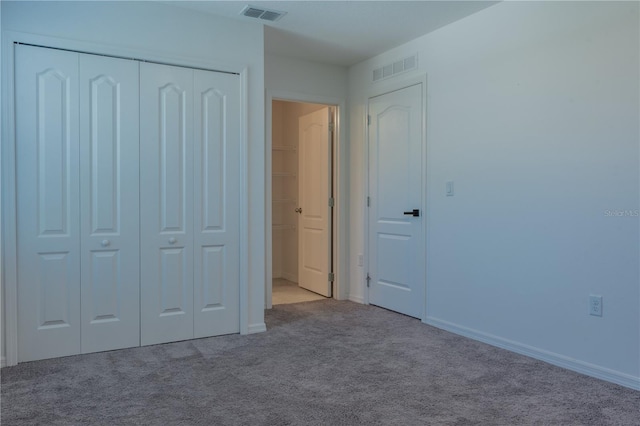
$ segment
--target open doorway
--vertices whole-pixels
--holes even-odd
[[[333,202],[334,128],[336,108],[330,105],[279,100],[272,100],[271,182],[272,230],[272,305],[318,300],[333,296]]]

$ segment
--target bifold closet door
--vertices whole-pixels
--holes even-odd
[[[194,338],[239,332],[239,191],[240,99],[239,79],[237,75],[195,70],[194,75],[195,115],[195,160],[194,164],[195,184],[195,206],[194,235],[195,245],[194,268]]]
[[[138,104],[139,100],[138,61],[80,54],[80,159],[81,239],[81,313],[82,318],[81,349],[83,353],[140,346],[139,311],[139,147]]]
[[[62,51],[20,45],[15,48],[16,151],[18,264],[18,361],[25,361],[62,356],[80,353],[80,231],[79,162],[78,89],[78,54]]]
[[[141,67],[141,235],[142,269],[141,340],[143,345],[239,332],[239,170],[240,104],[239,81],[236,75],[153,64],[143,63]]]
[[[15,47],[16,151],[18,264],[18,347],[19,362],[76,354],[239,332],[239,210],[240,88],[238,75],[212,72],[21,45]]]
[[[17,207],[18,229],[18,344],[19,362],[139,345],[138,162],[138,67],[136,62],[36,47],[19,45],[15,50]]]
[[[146,345],[193,338],[193,157],[194,153],[193,134],[193,69],[146,63],[140,63],[140,121],[141,155],[140,177],[141,181],[140,213],[141,219],[141,344]]]

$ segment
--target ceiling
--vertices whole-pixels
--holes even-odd
[[[367,1],[238,1],[195,1],[181,0],[172,4],[202,12],[265,25],[265,52],[336,65],[349,66],[371,57],[493,5],[497,1],[399,1],[389,0]],[[283,18],[275,22],[245,17],[239,14],[245,5],[288,12]]]

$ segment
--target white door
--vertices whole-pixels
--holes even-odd
[[[140,346],[139,322],[139,133],[137,116],[139,111],[138,62],[92,55],[81,54],[80,58],[80,177],[81,221],[81,349],[83,353]]]
[[[140,63],[140,150],[141,154],[140,177],[141,259],[141,344],[146,345],[193,338],[193,216],[193,69],[146,63]]]
[[[240,103],[238,76],[197,70],[194,72],[195,120],[194,173],[195,177],[194,200],[195,204],[194,239],[195,244],[194,263],[194,338],[239,332],[239,191]]]
[[[370,206],[368,210],[369,236],[369,272],[370,280],[369,299],[370,303],[414,317],[422,317],[425,291],[423,229],[424,221],[421,209],[423,204],[423,151],[422,128],[423,122],[422,99],[422,84],[413,86],[369,99],[369,186]]]
[[[16,146],[18,265],[18,362],[80,353],[80,243],[79,152],[78,99],[78,54],[69,52],[18,45],[15,51]]]
[[[331,110],[327,107],[299,118],[299,165],[298,169],[299,183],[299,204],[298,211],[299,215],[298,226],[299,286],[327,297],[331,297],[332,285],[329,276],[331,265],[331,208],[329,202],[331,194],[331,132],[329,128]]]

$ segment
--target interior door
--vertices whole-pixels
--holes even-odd
[[[139,315],[139,180],[138,61],[80,54],[80,179],[81,217],[81,313],[82,320],[81,347],[83,353],[140,346]]]
[[[299,232],[298,256],[299,270],[299,286],[327,297],[331,297],[332,283],[328,278],[331,271],[331,208],[329,202],[331,194],[331,152],[330,109],[327,107],[299,118],[299,165],[298,169],[299,181],[299,206],[297,210],[299,214],[298,228]]]
[[[239,183],[240,111],[239,78],[235,75],[197,70],[194,73],[195,116],[194,176],[195,207],[194,236],[195,243],[194,276],[194,338],[239,332]]]
[[[370,303],[414,317],[422,317],[425,293],[423,229],[424,223],[422,208],[423,193],[422,84],[412,86],[369,99],[369,186],[370,206],[368,210],[369,236],[369,275],[370,279],[369,298]]]
[[[17,190],[18,282],[18,358],[20,362],[80,353],[80,236],[79,167],[78,84],[78,53],[19,45],[15,49],[16,146]]]
[[[193,337],[193,167],[193,69],[147,63],[140,63],[140,131],[141,155],[140,178],[141,256],[141,344],[146,345],[188,339]]]

